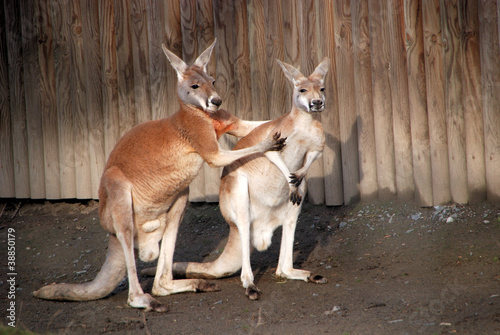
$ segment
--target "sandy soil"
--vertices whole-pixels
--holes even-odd
[[[104,261],[108,237],[99,224],[96,202],[78,203],[56,202],[4,202],[0,203],[0,236],[2,255],[6,255],[9,242],[8,230],[12,227],[16,250],[15,279],[16,327],[38,333],[71,334],[291,334],[500,334],[500,205],[452,206],[421,208],[412,203],[389,202],[337,207],[305,205],[298,224],[295,242],[295,263],[297,267],[308,269],[327,277],[329,282],[324,285],[293,281],[280,281],[273,275],[277,263],[281,232],[277,230],[270,250],[251,256],[257,286],[263,291],[260,301],[248,301],[240,284],[238,275],[217,281],[222,290],[214,293],[190,293],[158,298],[169,305],[169,312],[163,314],[133,309],[127,306],[127,281],[123,282],[108,298],[91,302],[57,302],[38,300],[32,296],[32,291],[52,282],[81,282],[93,279]],[[175,259],[198,261],[215,258],[223,250],[228,230],[216,204],[192,204],[187,212],[178,237]],[[7,256],[1,260],[0,301],[4,316],[1,322],[6,327],[9,289]],[[153,280],[149,277],[140,277],[144,289],[150,292]],[[139,268],[151,266],[139,262]]]

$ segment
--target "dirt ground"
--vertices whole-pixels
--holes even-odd
[[[54,302],[35,299],[31,293],[45,284],[56,282],[83,282],[94,278],[104,261],[107,245],[107,235],[99,225],[96,202],[77,203],[4,200],[0,205],[0,239],[4,256],[10,241],[14,240],[16,249],[15,282],[16,328],[44,334],[285,334],[500,334],[500,207],[488,204],[421,208],[412,203],[388,202],[335,207],[304,205],[296,233],[295,246],[295,265],[326,276],[329,282],[323,285],[294,281],[279,281],[274,275],[278,257],[281,231],[276,232],[270,250],[252,255],[252,263],[256,278],[256,285],[263,291],[259,301],[247,300],[238,275],[217,281],[222,291],[210,293],[187,293],[158,298],[169,305],[168,313],[145,312],[126,306],[128,285],[125,280],[108,298],[91,302]],[[190,204],[177,240],[175,259],[197,261],[216,258],[223,249],[229,229],[221,216],[217,204]],[[0,323],[7,327],[8,292],[10,287],[6,256],[1,257],[1,309],[6,315]],[[154,278],[140,277],[144,290],[150,292]],[[7,236],[10,228],[14,229],[13,235]],[[139,268],[150,266],[139,262]]]

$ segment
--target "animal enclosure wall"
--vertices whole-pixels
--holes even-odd
[[[3,0],[0,9],[0,198],[77,199],[97,198],[97,190],[106,159],[119,137],[137,123],[172,115],[178,107],[175,92],[176,75],[160,49],[163,43],[190,64],[216,37],[218,41],[208,71],[216,77],[216,87],[224,102],[222,106],[242,118],[258,120],[275,118],[288,111],[291,105],[291,87],[274,59],[279,59],[298,67],[308,76],[323,57],[328,56],[332,61],[326,84],[327,107],[320,117],[328,137],[323,156],[309,171],[309,201],[335,205],[376,198],[416,199],[425,206],[454,202],[500,201],[500,0],[456,1],[423,0],[419,1],[309,0],[201,0],[183,1],[132,0]],[[191,201],[217,201],[219,171],[205,167],[190,187]],[[235,142],[225,138],[220,141],[226,148]]]

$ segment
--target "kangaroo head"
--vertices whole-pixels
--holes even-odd
[[[298,70],[293,66],[278,60],[277,61],[282,68],[286,77],[291,81],[294,86],[293,97],[293,101],[294,105],[301,110],[311,113],[314,112],[323,112],[325,104],[324,84],[324,80],[328,71],[330,62],[328,57],[325,57],[316,68],[312,74],[307,78]]]
[[[169,61],[176,71],[178,77],[177,92],[181,103],[194,106],[202,109],[207,112],[216,112],[222,104],[222,100],[215,89],[215,81],[213,77],[209,76],[206,72],[206,68],[216,42],[216,39],[196,60],[192,66],[190,67],[181,59],[169,50],[163,43],[162,48]]]

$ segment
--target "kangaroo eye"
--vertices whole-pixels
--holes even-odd
[[[215,79],[212,83],[213,86],[215,86]]]
[[[325,88],[323,87],[319,90],[322,92],[326,91],[325,90]]]
[[[193,89],[198,89],[200,86],[196,84],[189,86]]]
[[[299,91],[300,93],[304,93],[308,90],[304,89],[300,89]]]

